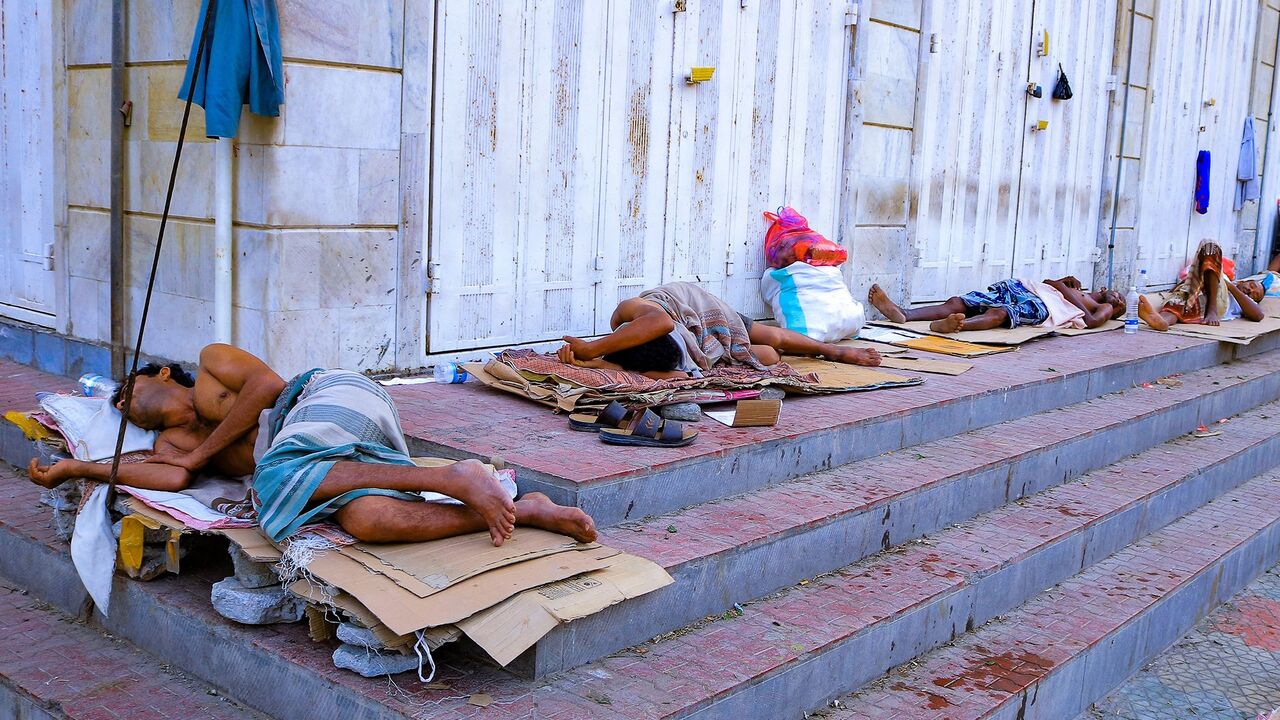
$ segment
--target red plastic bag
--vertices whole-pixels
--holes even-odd
[[[773,268],[784,268],[796,262],[804,262],[813,266],[839,266],[847,260],[847,250],[811,229],[806,218],[790,207],[783,207],[776,213],[764,212],[763,217],[772,223],[766,233],[764,247],[766,266]]]

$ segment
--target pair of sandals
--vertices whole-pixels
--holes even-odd
[[[607,444],[653,447],[679,447],[691,444],[698,435],[698,431],[686,428],[683,423],[664,419],[650,409],[630,411],[615,400],[597,415],[581,413],[569,415],[569,424],[571,429],[584,432],[597,432],[600,439]]]

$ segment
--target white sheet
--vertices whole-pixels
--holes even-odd
[[[84,461],[96,461],[111,458],[114,454],[121,416],[120,412],[110,405],[108,399],[102,398],[47,394],[40,398],[40,406],[55,419],[75,458]],[[157,432],[144,430],[129,422],[126,431],[123,453],[153,450]]]

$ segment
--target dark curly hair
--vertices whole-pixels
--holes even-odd
[[[663,335],[659,337],[636,346],[611,353],[604,356],[604,360],[618,365],[627,370],[640,373],[653,371],[666,372],[673,371],[680,363],[682,355],[680,347],[670,335]]]
[[[154,363],[149,363],[140,368],[117,387],[111,398],[112,407],[118,407],[123,398],[126,387],[131,384],[134,378],[138,376],[145,376],[152,377],[157,376],[162,369],[168,367],[172,380],[185,387],[194,387],[195,378],[178,363],[171,363],[167,365],[161,365]]]

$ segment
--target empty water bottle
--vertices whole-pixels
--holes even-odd
[[[90,397],[109,397],[114,393],[119,384],[109,378],[95,373],[86,373],[79,378],[79,385],[84,395]]]
[[[442,362],[435,365],[433,371],[434,378],[436,383],[465,383],[470,377],[468,373],[457,364],[449,362]]]
[[[1131,286],[1130,290],[1126,297],[1126,313],[1124,323],[1124,332],[1127,334],[1133,334],[1137,332],[1139,319],[1138,314],[1138,310],[1141,296],[1136,284]]]

